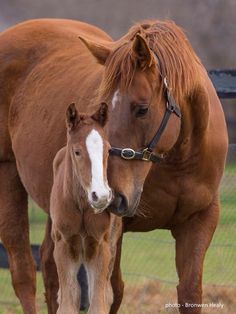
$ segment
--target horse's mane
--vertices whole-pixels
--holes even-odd
[[[190,94],[194,87],[194,85],[197,85],[200,79],[200,61],[194,52],[181,28],[171,21],[144,21],[144,22],[134,25],[125,36],[118,41],[118,46],[108,58],[102,82],[99,89],[99,94],[105,99],[109,97],[119,83],[119,89],[123,90],[127,89],[130,85],[137,67],[137,61],[132,49],[133,39],[137,33],[141,34],[146,40],[149,46],[156,54],[160,61],[162,70],[167,77],[169,85],[173,93],[177,100]]]

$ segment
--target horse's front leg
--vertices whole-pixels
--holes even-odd
[[[73,235],[67,238],[66,238],[57,230],[53,230],[53,237],[55,246],[54,249],[54,257],[57,269],[59,282],[58,301],[59,306],[56,314],[76,314],[80,313],[80,288],[77,279],[77,274],[79,270],[80,264],[80,254],[81,240],[79,235]]]
[[[86,260],[85,265],[87,269],[88,280],[89,284],[89,292],[90,306],[87,314],[108,314],[110,310],[113,300],[113,294],[110,280],[111,274],[112,268],[113,270],[114,258],[111,252],[111,248],[107,240],[103,239],[99,244],[96,240],[89,236],[86,240]],[[89,251],[92,247],[94,251],[95,249],[95,254],[90,255]]]
[[[111,282],[113,291],[113,302],[110,310],[110,314],[116,314],[118,311],[120,307],[123,298],[124,288],[124,283],[122,279],[121,266],[120,267],[121,256],[121,252],[123,235],[122,233],[117,243],[116,254],[115,259],[114,266],[111,278]]]
[[[189,313],[193,314],[197,314],[201,313],[201,307],[197,307],[197,305],[202,303],[202,280],[203,264],[206,251],[210,243],[217,224],[219,213],[219,207],[218,200],[210,205],[207,209],[197,213],[191,217],[192,218],[183,224],[172,229],[172,234],[176,240],[176,265],[179,278],[179,285],[177,286],[178,298],[178,302],[180,305],[180,312],[185,314]]]
[[[41,261],[41,266],[44,283],[45,289],[45,296],[48,310],[48,314],[55,314],[57,310],[58,306],[57,300],[58,286],[58,277],[57,273],[56,266],[53,256],[54,245],[53,241],[51,237],[51,229],[52,225],[51,218],[48,216],[45,235],[44,240],[40,249]]]

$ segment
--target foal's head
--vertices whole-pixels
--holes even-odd
[[[107,104],[102,103],[97,112],[90,116],[78,113],[76,109],[75,104],[71,104],[68,108],[66,113],[67,121],[67,149],[71,158],[69,159],[72,163],[73,175],[73,180],[78,180],[87,195],[88,200],[90,204],[95,210],[96,213],[101,212],[110,204],[112,197],[112,192],[107,181],[107,165],[109,149],[110,147],[103,129],[107,119]]]

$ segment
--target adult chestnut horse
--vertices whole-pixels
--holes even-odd
[[[176,241],[176,264],[179,277],[178,294],[179,303],[201,303],[201,282],[204,256],[215,229],[219,213],[219,184],[223,172],[227,147],[227,132],[223,113],[219,100],[203,66],[193,51],[181,29],[171,22],[149,21],[136,25],[123,37],[115,42],[106,34],[95,27],[75,21],[59,20],[36,20],[21,24],[8,30],[0,35],[0,176],[1,183],[0,198],[0,236],[8,252],[14,288],[22,304],[25,313],[35,313],[35,273],[29,245],[27,209],[27,193],[48,213],[52,181],[52,161],[58,150],[65,145],[64,115],[67,104],[71,102],[80,103],[78,110],[90,114],[101,101],[106,101],[111,109],[107,129],[109,140],[112,147],[108,168],[109,185],[114,189],[115,196],[109,210],[123,216],[132,216],[145,208],[145,214],[124,219],[124,231],[145,231],[161,228],[170,229]],[[52,257],[53,245],[50,236],[51,222],[48,218],[45,240],[42,249],[42,265],[49,313],[55,313],[57,285],[55,265]],[[122,298],[123,288],[119,266],[121,245],[120,238],[112,279],[114,301],[111,312],[116,313]],[[198,308],[192,309],[181,307],[182,313],[201,313]]]

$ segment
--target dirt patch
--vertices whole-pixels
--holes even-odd
[[[125,289],[125,294],[120,312],[122,314],[144,314],[167,313],[178,313],[176,289],[172,286],[165,285],[157,281],[150,281],[138,286],[127,286]],[[203,287],[203,301],[202,314],[216,313],[223,314],[232,314],[236,313],[236,288],[232,287],[223,287],[212,285],[207,285]],[[218,308],[214,306],[216,305],[220,306]],[[172,306],[176,303],[176,307]],[[168,307],[165,307],[167,303]],[[219,305],[223,305],[223,307]]]

